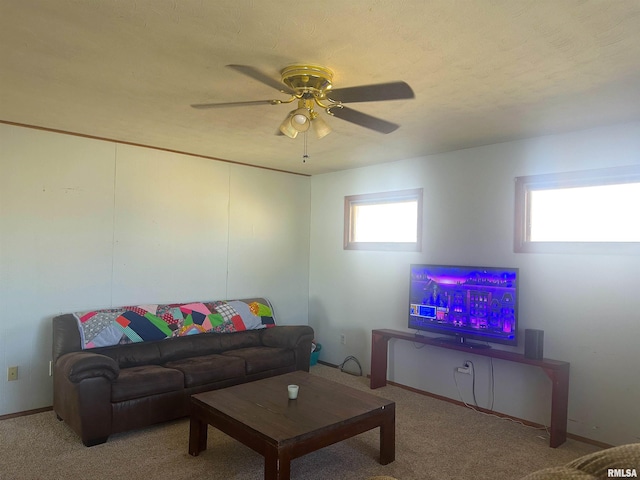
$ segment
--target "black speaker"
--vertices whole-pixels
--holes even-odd
[[[525,329],[525,340],[524,357],[532,359],[543,359],[543,350],[544,332],[543,330],[529,329]]]

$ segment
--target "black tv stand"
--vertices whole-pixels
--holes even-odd
[[[555,448],[565,442],[567,433],[567,423],[570,363],[551,359],[530,359],[519,353],[495,349],[484,349],[472,350],[473,354],[541,368],[551,380],[552,384],[551,394],[550,447]],[[370,389],[374,389],[385,386],[387,382],[388,344],[391,339],[419,342],[426,345],[465,352],[469,352],[468,347],[457,343],[439,343],[437,339],[408,332],[386,329],[372,330]]]
[[[446,336],[444,337],[437,337],[433,338],[433,341],[438,344],[452,345],[456,345],[462,347],[475,350],[482,349],[490,349],[491,345],[472,342],[464,337],[460,336]],[[429,338],[428,336],[423,338]]]

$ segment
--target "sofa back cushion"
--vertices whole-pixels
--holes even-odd
[[[196,335],[187,337],[173,339],[157,343],[160,354],[160,363],[165,363],[191,357],[222,353],[228,350],[258,346],[262,344],[259,331],[244,331],[235,333],[221,334]]]
[[[158,341],[119,345],[92,349],[91,352],[105,355],[115,360],[121,369],[144,365],[164,365],[168,363],[187,358],[223,353],[231,350],[262,346],[260,331],[243,331],[226,334],[214,334],[179,337]]]
[[[161,362],[159,346],[157,345],[161,342],[144,342],[144,343],[121,345],[92,349],[91,352],[105,355],[115,360],[121,369],[142,365],[160,364]]]

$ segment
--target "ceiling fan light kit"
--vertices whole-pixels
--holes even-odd
[[[307,131],[310,124],[310,119],[306,112],[301,112],[299,111],[293,115],[292,119],[292,123],[295,129],[299,131]]]
[[[332,129],[330,127],[323,118],[321,118],[317,112],[312,112],[316,115],[313,119],[312,123],[312,127],[317,138],[320,139],[331,133]]]
[[[292,112],[290,112],[282,123],[279,128],[280,132],[288,137],[293,139],[297,137],[298,132],[293,126],[291,121],[292,117]]]
[[[298,108],[289,112],[287,116],[280,126],[281,133],[291,138],[296,138],[297,134],[308,131],[311,126],[318,139],[322,138],[332,131],[329,125],[320,117],[319,113],[313,109],[314,103],[312,99],[304,98],[299,100]]]
[[[305,132],[310,128],[311,117],[309,112],[306,108],[302,107],[292,111],[287,119],[290,123],[293,129],[294,129],[298,132]]]
[[[241,65],[226,65],[229,67],[260,82],[291,96],[287,101],[278,99],[205,104],[194,104],[190,106],[198,109],[268,104],[277,105],[298,100],[298,108],[289,112],[279,129],[282,134],[293,139],[301,132],[307,132],[311,126],[317,137],[322,138],[332,131],[330,127],[313,107],[321,107],[327,114],[369,129],[386,134],[398,129],[398,125],[346,107],[343,103],[406,99],[414,98],[414,94],[409,85],[404,82],[395,82],[338,89],[333,89],[333,73],[329,68],[312,64],[295,64],[285,67],[281,72],[280,83],[253,67]]]

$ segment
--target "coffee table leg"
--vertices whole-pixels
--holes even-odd
[[[380,464],[387,465],[395,460],[395,405],[385,407],[385,414],[380,429]]]
[[[208,424],[196,418],[192,415],[190,419],[189,450],[189,454],[193,456],[198,456],[200,452],[206,450],[207,446],[207,438]]]
[[[290,471],[291,457],[288,451],[279,451],[275,450],[268,450],[265,456],[264,475],[264,480],[290,480]]]

